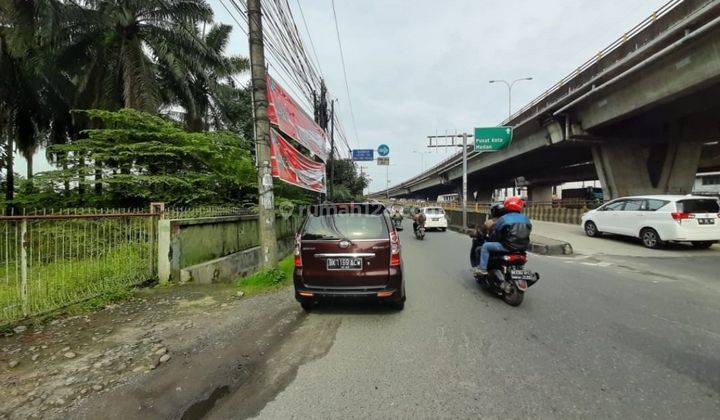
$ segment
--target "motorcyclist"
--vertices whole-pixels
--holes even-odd
[[[402,224],[403,216],[401,212],[401,208],[397,206],[393,208],[393,212],[391,216],[391,218],[394,227],[398,227]]]
[[[489,216],[483,224],[477,225],[474,231],[470,235],[472,239],[471,251],[470,255],[471,255],[472,266],[475,267],[479,265],[481,247],[486,240],[493,234],[495,225],[498,219],[503,216],[506,212],[502,203],[497,203],[491,206]]]
[[[486,275],[487,271],[488,263],[491,252],[518,252],[525,251],[529,246],[530,241],[529,239],[532,225],[529,219],[521,213],[524,206],[523,200],[519,197],[509,197],[503,202],[503,206],[506,213],[498,219],[494,226],[494,229],[489,241],[485,242],[481,247],[479,266],[474,269],[476,274]]]
[[[426,221],[426,217],[424,213],[422,212],[420,208],[416,208],[412,217],[413,221],[413,232],[416,232],[419,226],[424,226],[424,225]]]

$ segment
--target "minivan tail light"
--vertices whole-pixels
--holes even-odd
[[[300,268],[302,267],[301,249],[300,236],[301,235],[296,235],[295,241],[294,254],[294,266]]]
[[[694,215],[690,213],[682,212],[674,212],[670,214],[674,220],[681,220],[694,218]]]
[[[400,253],[400,248],[399,239],[396,230],[393,229],[390,233],[391,247],[390,266],[399,266],[401,262]]]

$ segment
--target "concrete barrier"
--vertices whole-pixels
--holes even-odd
[[[158,224],[158,274],[160,282],[181,281],[191,281],[201,283],[207,283],[231,280],[237,276],[254,271],[258,266],[259,259],[257,216],[252,215],[186,219],[161,220]],[[295,218],[284,219],[279,217],[276,223],[279,255],[284,258],[292,247],[292,240],[297,223]]]
[[[546,255],[570,255],[574,252],[570,243],[537,235],[531,235],[531,245],[529,251],[539,254]],[[462,228],[462,212],[454,210],[445,210],[450,229],[465,234],[470,234],[476,225],[484,223],[488,215],[483,213],[468,212],[468,223],[469,227]],[[573,220],[572,212],[568,217],[565,212],[552,212],[552,210],[573,210],[571,209],[553,209],[548,207],[548,211],[544,213],[545,217],[550,217],[554,214],[557,218],[566,217],[566,220]]]

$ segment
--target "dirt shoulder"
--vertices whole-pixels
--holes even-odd
[[[237,288],[223,285],[187,286],[147,289],[137,293],[133,299],[82,315],[57,320],[0,338],[0,383],[4,394],[0,402],[0,419],[31,418],[198,418],[211,409],[215,399],[256,373],[253,368],[263,365],[268,355],[296,328],[304,317],[289,288],[248,298],[237,296]]]

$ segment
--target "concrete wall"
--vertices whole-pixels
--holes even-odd
[[[523,212],[532,220],[547,221],[552,222],[572,224],[580,224],[580,220],[582,216],[587,210],[578,208],[554,208],[548,205],[529,205]],[[478,224],[484,222],[488,216],[488,210],[482,209],[476,212],[473,208],[472,211],[468,211],[468,227],[473,228]],[[457,227],[462,226],[462,212],[458,210],[449,210],[445,209],[449,225]]]
[[[160,220],[158,226],[158,275],[161,282],[176,281],[189,281],[206,282],[230,280],[238,274],[253,270],[258,264],[256,255],[258,243],[257,216],[229,216],[221,217],[169,220]],[[296,220],[278,218],[276,224],[281,255],[287,255],[288,242],[292,243],[292,239],[296,226]]]

